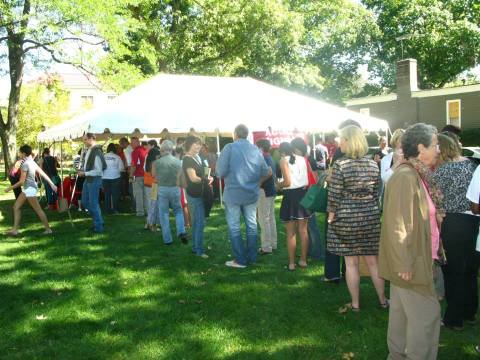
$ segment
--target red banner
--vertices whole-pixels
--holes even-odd
[[[306,135],[304,132],[298,132],[294,131],[290,132],[278,131],[271,131],[262,131],[252,132],[253,138],[253,143],[256,143],[257,140],[263,139],[267,139],[270,143],[273,148],[278,148],[282,142],[289,142],[297,137],[303,138],[308,145],[307,133]]]

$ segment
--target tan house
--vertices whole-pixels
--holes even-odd
[[[349,99],[345,104],[348,109],[387,120],[392,131],[398,128],[405,128],[413,123],[423,122],[431,124],[440,129],[449,123],[464,129],[480,128],[480,84],[462,86],[429,90],[422,90],[418,88],[417,60],[413,59],[408,59],[397,62],[396,92],[384,95]]]

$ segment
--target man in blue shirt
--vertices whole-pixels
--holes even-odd
[[[241,124],[236,127],[234,133],[234,142],[225,146],[221,153],[217,162],[216,169],[218,177],[223,178],[225,183],[224,196],[225,210],[234,260],[225,262],[227,267],[244,268],[249,264],[255,263],[257,252],[257,231],[256,210],[260,184],[272,174],[271,170],[267,165],[259,149],[247,140],[248,128]],[[240,217],[242,213],[246,226],[246,249],[243,243],[240,225]]]

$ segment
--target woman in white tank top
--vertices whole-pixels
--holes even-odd
[[[288,270],[294,271],[296,266],[295,262],[296,246],[296,233],[298,232],[301,239],[301,258],[297,265],[303,268],[307,267],[308,237],[308,220],[312,214],[312,212],[302,207],[300,202],[306,193],[308,185],[308,171],[306,159],[301,155],[301,151],[293,148],[290,143],[285,142],[280,145],[279,151],[282,157],[279,164],[282,172],[283,181],[279,182],[277,186],[279,190],[283,190],[283,197],[280,212],[280,219],[285,223],[287,235],[288,256],[289,256]],[[301,140],[302,139],[295,139],[291,142]],[[303,143],[305,147],[306,152],[306,145]]]

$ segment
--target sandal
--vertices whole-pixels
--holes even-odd
[[[272,251],[265,251],[261,248],[259,248],[258,251],[259,254],[262,255],[271,255],[272,253]]]
[[[299,262],[297,263],[300,268],[304,269],[308,267],[308,264],[307,263],[300,260],[301,261],[297,261]]]
[[[344,314],[348,312],[353,312],[357,313],[360,312],[360,307],[355,307],[351,304],[353,303],[348,303],[340,307],[338,311],[340,314]]]
[[[387,300],[386,298],[384,303],[380,303],[380,307],[384,309],[388,309],[390,305],[388,298]]]
[[[296,264],[287,264],[285,267],[285,269],[291,272],[292,272],[296,270],[295,265]],[[290,266],[293,265],[293,268]]]

